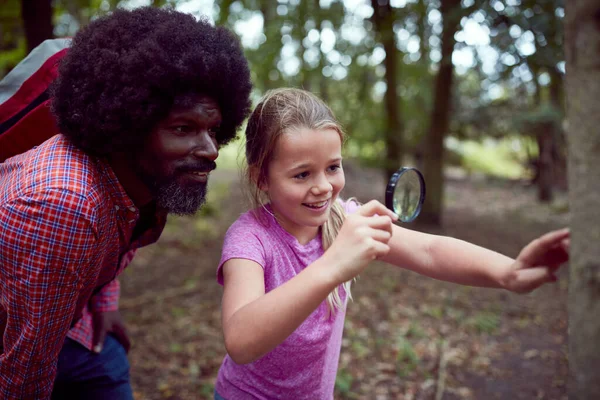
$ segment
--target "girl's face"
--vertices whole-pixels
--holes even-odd
[[[331,206],[345,185],[345,179],[341,164],[342,160],[341,151],[342,143],[339,133],[332,129],[316,130],[303,128],[282,135],[276,144],[273,157],[268,168],[267,182],[261,189],[266,191],[278,222],[303,245],[315,237],[320,226],[327,221]]]

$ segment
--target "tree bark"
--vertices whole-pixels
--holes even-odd
[[[572,240],[570,265],[569,298],[569,399],[574,400],[600,399],[600,380],[598,376],[600,369],[600,278],[600,177],[600,97],[600,5],[597,0],[567,1],[565,22],[567,86],[567,113],[569,124],[568,144],[569,154],[568,166]]]
[[[386,54],[385,62],[385,79],[387,88],[384,96],[386,111],[386,128],[385,132],[386,152],[386,157],[384,165],[385,174],[388,179],[402,165],[403,151],[403,130],[401,119],[397,90],[397,76],[398,50],[396,44],[395,34],[393,30],[394,16],[392,8],[389,1],[371,0],[374,12],[373,17],[375,27]]]
[[[418,220],[425,223],[439,226],[442,222],[444,187],[443,164],[444,156],[444,140],[449,126],[452,92],[453,75],[454,69],[452,62],[452,55],[456,41],[454,37],[459,25],[462,13],[460,0],[441,0],[440,10],[443,20],[443,26],[441,42],[441,51],[442,55],[438,72],[435,81],[433,110],[431,114],[430,127],[427,135],[424,156],[424,173],[427,189],[427,197]]]
[[[31,51],[45,40],[53,38],[53,32],[52,9],[51,0],[21,0],[21,12],[24,28],[27,47],[27,52]]]

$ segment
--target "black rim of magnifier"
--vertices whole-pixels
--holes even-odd
[[[415,168],[409,167],[403,167],[398,170],[393,174],[388,183],[386,190],[385,198],[386,206],[391,210],[395,212],[393,205],[394,192],[398,181],[403,174],[408,171],[414,171],[417,175],[420,182],[420,194],[419,203],[416,210],[414,214],[411,218],[407,220],[401,222],[410,222],[414,220],[420,213],[422,206],[424,202],[426,193],[425,182],[423,177],[420,171]]]

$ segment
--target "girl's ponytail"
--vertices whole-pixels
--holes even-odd
[[[343,206],[339,201],[335,201],[330,210],[329,218],[322,226],[321,235],[322,233],[322,242],[323,250],[327,250],[332,244],[334,240],[337,236],[342,226],[346,216],[346,213]],[[339,285],[329,294],[327,298],[330,314],[333,314],[337,309],[341,308],[343,304],[339,291]],[[349,298],[352,299],[351,292],[351,281],[347,281],[341,285]],[[355,201],[351,199],[347,201]]]

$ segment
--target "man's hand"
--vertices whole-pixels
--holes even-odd
[[[570,235],[568,228],[548,233],[534,240],[523,248],[510,270],[505,283],[505,287],[510,290],[519,293],[525,293],[531,291],[544,283],[556,281],[555,273],[558,268],[569,259]]]
[[[93,313],[93,351],[96,353],[100,353],[102,349],[107,333],[112,332],[124,348],[127,353],[130,348],[130,341],[127,334],[125,326],[119,311],[108,311],[106,312],[97,312]]]

